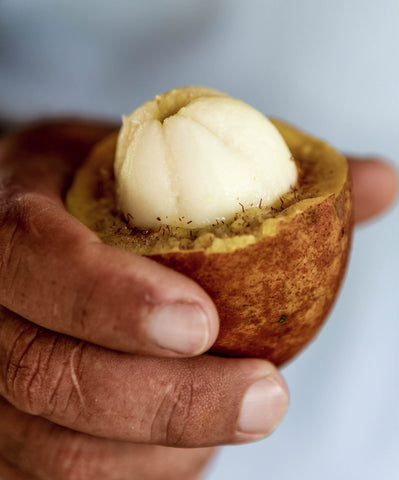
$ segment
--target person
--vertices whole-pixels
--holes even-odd
[[[53,121],[10,133],[2,138],[0,146],[1,209],[0,234],[0,351],[2,370],[0,381],[0,473],[4,479],[46,478],[125,479],[195,479],[217,445],[251,441],[267,435],[277,426],[287,407],[287,389],[277,369],[268,362],[254,359],[229,359],[202,355],[212,344],[218,332],[217,312],[208,296],[192,281],[151,261],[101,244],[94,234],[67,213],[63,203],[66,185],[92,145],[113,128],[106,125],[77,121]],[[382,211],[391,203],[397,187],[394,173],[388,165],[375,159],[351,160],[356,221],[362,221]],[[165,447],[207,447],[183,450]]]
[[[0,351],[0,478],[5,480],[86,479],[194,480],[200,476],[219,444],[247,442],[271,433],[284,414],[289,394],[281,374],[267,362],[250,359],[226,359],[202,355],[217,335],[218,317],[210,299],[192,281],[152,263],[101,245],[95,236],[65,212],[62,198],[70,178],[93,144],[116,126],[95,121],[57,121],[33,125],[5,134],[0,143]],[[328,16],[335,20],[332,34],[323,22],[325,5],[309,0],[290,4],[287,33],[280,28],[288,18],[278,2],[247,2],[244,9],[236,2],[231,2],[228,14],[219,2],[146,2],[141,7],[115,2],[97,9],[97,2],[87,0],[78,7],[65,0],[25,2],[4,1],[0,18],[2,37],[0,84],[2,117],[21,121],[66,110],[86,114],[117,116],[169,86],[199,82],[234,93],[267,111],[273,110],[313,131],[311,118],[337,144],[337,130],[331,127],[345,119],[345,130],[360,137],[362,148],[369,148],[362,128],[348,128],[351,91],[359,92],[359,82],[342,98],[331,88],[341,81],[332,74],[342,70],[325,65],[340,55],[324,56],[324,50],[337,45],[336,22],[361,23],[357,13],[364,5]],[[376,158],[351,159],[356,218],[359,223],[380,214],[393,200],[397,186],[393,169]],[[173,336],[168,329],[154,328],[158,320],[173,323]],[[352,65],[353,59],[349,38],[341,36]],[[374,96],[368,95],[368,108],[375,113]],[[190,319],[196,327],[184,332],[183,326]],[[259,43],[273,46],[260,52]],[[358,77],[345,76],[348,85]],[[335,111],[336,104],[342,106],[342,116]],[[323,48],[314,38],[327,41]],[[367,49],[367,66],[373,52]],[[319,123],[320,111],[326,112]]]

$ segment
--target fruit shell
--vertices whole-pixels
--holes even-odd
[[[311,208],[278,226],[275,235],[265,237],[255,243],[233,252],[211,253],[200,251],[189,253],[173,253],[151,256],[155,260],[192,278],[202,286],[216,303],[221,320],[221,327],[219,336],[211,351],[215,353],[231,356],[246,356],[266,358],[279,365],[290,359],[315,335],[331,307],[345,271],[349,225],[337,216],[337,203],[345,203],[345,195],[337,199],[330,197],[315,208]]]
[[[315,335],[330,311],[344,275],[350,247],[352,227],[352,203],[348,167],[345,159],[325,143],[313,138],[282,122],[274,121],[302,170],[302,188],[308,191],[306,196],[263,222],[260,234],[214,240],[209,247],[193,250],[171,250],[146,256],[194,279],[212,298],[218,310],[221,323],[219,336],[211,349],[212,353],[228,356],[262,357],[280,366],[297,354]],[[102,191],[95,176],[85,174],[86,184],[74,187],[68,202],[70,211],[100,235],[104,242],[132,251],[128,238],[118,236],[94,219],[101,211],[94,197],[100,198]],[[95,151],[89,170],[111,161],[115,140]]]

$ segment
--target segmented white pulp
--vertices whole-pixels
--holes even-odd
[[[196,228],[231,219],[237,211],[260,205],[270,205],[297,183],[297,169],[290,151],[274,125],[263,115],[248,104],[215,91],[196,87],[185,87],[164,94],[145,104],[128,117],[124,117],[118,140],[115,164],[116,188],[118,204],[127,219],[137,227],[146,229],[158,227],[163,224],[188,228]]]

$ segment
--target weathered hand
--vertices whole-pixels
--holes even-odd
[[[71,175],[95,142],[113,127],[81,122],[62,122],[37,126],[4,138],[0,146],[0,302],[0,366],[0,475],[7,479],[161,479],[195,479],[212,453],[212,448],[170,448],[156,445],[195,447],[249,441],[270,433],[282,416],[287,404],[287,391],[277,369],[267,362],[248,359],[227,359],[198,355],[207,350],[218,334],[218,317],[212,302],[198,286],[188,279],[153,262],[101,244],[95,235],[65,212],[62,200]],[[378,161],[350,161],[353,174],[356,219],[363,220],[385,208],[393,197],[396,184],[391,169]]]
[[[3,306],[0,311],[0,394],[3,398],[0,404],[0,473],[9,478],[63,479],[68,478],[124,479],[189,478],[198,474],[213,449],[180,449],[151,446],[200,447],[254,440],[270,433],[280,420],[287,406],[287,389],[276,368],[268,362],[250,359],[228,359],[199,355],[211,346],[218,332],[217,312],[208,296],[191,280],[146,259],[103,245],[96,236],[65,211],[62,199],[71,176],[94,142],[108,131],[107,127],[79,122],[40,125],[4,138],[0,147],[0,302]]]

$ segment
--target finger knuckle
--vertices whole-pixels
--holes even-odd
[[[156,412],[151,423],[151,438],[157,442],[172,446],[178,446],[183,445],[192,425],[194,416],[194,406],[197,387],[194,376],[189,375],[177,384],[169,384],[164,387],[158,399]]]
[[[16,407],[33,414],[47,414],[53,410],[56,400],[62,372],[54,378],[54,369],[50,365],[58,337],[35,325],[24,323],[15,328],[13,339],[7,349],[4,370],[4,389],[7,397]]]
[[[11,287],[20,265],[20,257],[16,253],[16,247],[18,240],[19,231],[25,216],[25,211],[23,195],[13,195],[7,199],[7,204],[5,207],[2,202],[0,213],[1,221],[0,250],[0,290],[2,299],[7,299],[10,295],[12,291]]]
[[[9,347],[6,355],[7,359],[5,366],[5,389],[8,397],[10,397],[14,404],[25,409],[34,410],[33,406],[36,402],[34,399],[36,393],[40,388],[43,380],[40,365],[40,354],[37,348],[37,341],[40,335],[40,328],[32,325],[20,325],[15,332],[14,338]]]
[[[15,295],[20,294],[25,285],[21,285],[19,289],[15,288],[16,285],[21,278],[29,279],[30,273],[29,268],[31,258],[28,245],[25,239],[29,238],[32,243],[34,238],[40,236],[38,227],[33,220],[33,213],[36,209],[35,204],[37,195],[32,193],[16,191],[10,193],[4,198],[0,198],[0,300],[3,305],[11,305],[16,302]]]
[[[2,192],[0,196],[0,214],[2,221],[2,228],[6,230],[9,227],[14,225],[19,222],[24,223],[32,200],[32,194],[22,191],[20,187],[17,186],[6,189],[6,193]]]

